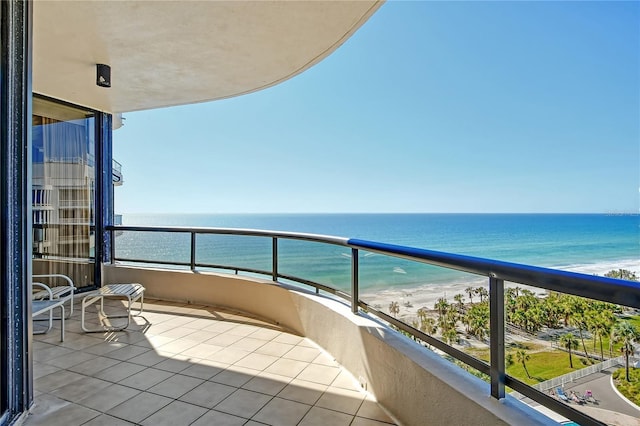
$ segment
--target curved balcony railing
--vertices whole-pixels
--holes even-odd
[[[112,233],[111,260],[116,261],[151,264],[184,266],[194,270],[198,268],[211,268],[265,275],[270,276],[273,281],[288,280],[313,287],[318,291],[324,291],[349,301],[354,315],[363,309],[490,377],[491,396],[497,399],[505,398],[505,387],[509,387],[527,397],[584,426],[604,424],[599,421],[538,390],[507,374],[505,370],[505,328],[504,285],[505,281],[640,309],[640,284],[628,281],[525,265],[363,240],[313,234],[246,229],[217,228],[167,227],[111,226],[107,230]],[[360,299],[359,256],[360,251],[388,256],[459,271],[485,277],[489,285],[490,329],[490,363],[485,362],[453,347],[384,312]],[[350,284],[350,293],[306,278],[280,272],[279,244],[280,240],[296,240],[345,247],[351,249]],[[243,267],[235,265],[204,262],[197,262],[197,237],[211,234],[258,237],[271,239],[271,269]],[[189,235],[189,261],[126,258],[116,256],[116,233],[129,232],[178,233]]]

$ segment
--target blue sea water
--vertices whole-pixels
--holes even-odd
[[[606,214],[227,214],[202,215],[187,214],[183,215],[123,215],[123,225],[243,228],[310,233],[368,240],[539,266],[596,274],[603,274],[611,269],[624,268],[640,273],[640,215]],[[362,290],[412,289],[427,285],[473,282],[478,278],[456,272],[388,257],[364,253],[359,260]],[[350,252],[347,248],[296,241],[281,241],[280,246],[280,272],[304,277],[345,290],[349,289]],[[271,240],[257,237],[203,236],[197,242],[199,262],[270,269]],[[137,233],[125,233],[116,239],[116,256],[128,258],[189,261],[190,237],[176,234],[144,235]]]

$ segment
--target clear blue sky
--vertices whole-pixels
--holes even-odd
[[[640,2],[405,2],[389,1],[333,55],[293,79],[263,91],[223,101],[125,114],[125,126],[114,132],[114,157],[123,164],[124,186],[116,188],[116,213],[364,212],[639,212],[640,178]]]

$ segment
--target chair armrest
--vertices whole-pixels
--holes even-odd
[[[32,282],[32,289],[34,285],[35,286],[42,287],[42,290],[40,291],[45,291],[47,292],[49,296],[49,300],[52,300],[53,298],[53,293],[50,288],[50,287],[42,283],[36,282]]]
[[[36,278],[60,278],[68,282],[68,285],[74,289],[75,290],[77,289],[74,284],[72,280],[68,276],[61,274],[42,274],[38,275],[34,275],[31,277]]]

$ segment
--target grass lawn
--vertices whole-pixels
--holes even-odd
[[[630,376],[630,382],[626,382],[625,372],[625,368],[620,368],[613,373],[614,383],[616,387],[624,396],[637,405],[640,406],[640,369],[630,368],[629,374]]]
[[[569,356],[567,352],[556,350],[550,350],[541,352],[529,353],[530,359],[525,363],[532,378],[528,378],[521,363],[517,363],[513,354],[513,365],[507,366],[506,373],[528,384],[533,385],[570,372],[575,371],[587,365],[583,363],[584,359],[575,353],[572,355],[574,368],[570,368],[569,363]],[[489,359],[489,353],[488,349],[476,349],[467,352],[476,357],[488,361]],[[530,351],[535,348],[524,345],[523,349]],[[513,349],[508,349],[506,353],[515,353],[515,348]]]

